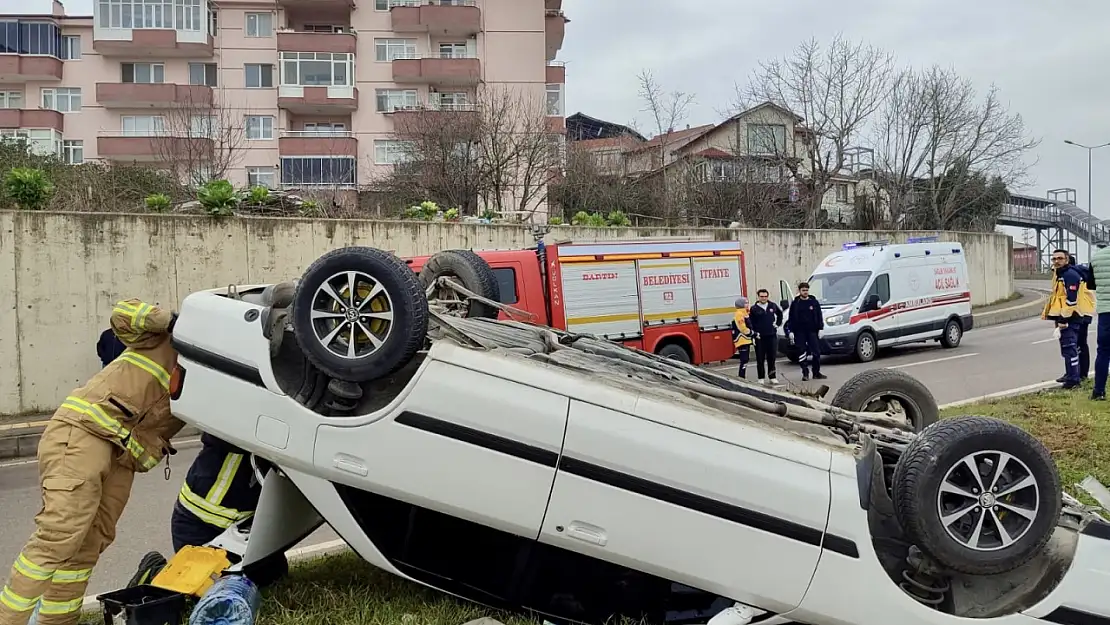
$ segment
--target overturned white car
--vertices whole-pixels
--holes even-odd
[[[366,560],[397,575],[488,605],[526,609],[561,619],[598,624],[617,614],[657,622],[699,622],[735,602],[750,607],[751,622],[826,625],[966,624],[972,618],[1002,625],[1110,623],[1110,523],[1061,492],[1059,478],[1046,448],[1016,426],[978,416],[937,421],[935,402],[918,381],[893,370],[871,370],[852,380],[831,404],[750,384],[594,338],[488,317],[504,310],[480,258],[462,250],[418,276],[402,260],[373,248],[346,248],[322,256],[296,283],[203,291],[186,297],[173,336],[185,377],[172,409],[180,418],[253,453],[265,486],[244,550],[245,565],[294,545],[325,521]],[[442,300],[447,291],[464,295],[451,303]],[[428,276],[437,267],[464,268]]]

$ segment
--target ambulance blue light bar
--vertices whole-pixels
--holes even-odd
[[[935,235],[931,236],[913,237],[907,238],[907,243],[919,243],[936,242],[939,237]]]
[[[874,241],[867,241],[847,242],[842,245],[842,250],[848,250],[860,247],[866,247],[883,246],[889,244],[889,240],[876,240]]]

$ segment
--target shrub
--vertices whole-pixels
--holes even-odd
[[[172,200],[168,195],[161,193],[157,193],[149,195],[145,198],[144,202],[148,210],[161,213],[168,211],[172,204]]]
[[[255,186],[249,189],[248,199],[249,203],[256,205],[262,205],[267,204],[270,200],[270,190],[263,186]]]
[[[548,225],[556,226],[563,225],[564,221],[562,217],[555,216],[549,217],[548,221]]]
[[[226,216],[231,215],[242,199],[228,180],[213,180],[200,187],[197,191],[197,200],[210,216]]]
[[[54,191],[54,187],[47,176],[41,169],[25,167],[16,167],[7,172],[4,179],[4,192],[20,208],[27,210],[38,210],[43,209]]]
[[[624,212],[617,210],[613,210],[606,217],[606,221],[609,226],[622,227],[627,227],[631,225],[631,222]]]
[[[460,210],[454,207],[447,209],[444,213],[444,219],[447,221],[458,221],[460,218]]]

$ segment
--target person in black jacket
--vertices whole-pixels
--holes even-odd
[[[789,308],[790,314],[786,329],[788,337],[792,335],[792,340],[801,350],[801,363],[804,382],[809,379],[809,370],[812,369],[814,379],[828,379],[820,371],[820,348],[819,337],[824,325],[823,315],[820,303],[817,299],[809,295],[809,285],[806,281],[798,284],[799,295],[795,297]]]
[[[769,301],[769,293],[767,289],[758,289],[757,294],[757,302],[750,307],[750,312],[748,323],[755,337],[755,346],[757,373],[761,382],[773,385],[777,385],[776,369],[778,329],[783,323],[783,313],[780,307],[776,303]]]
[[[117,337],[110,327],[102,333],[97,343],[97,354],[102,363],[104,368],[126,350],[126,348],[122,341]]]

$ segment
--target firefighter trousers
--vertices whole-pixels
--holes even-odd
[[[36,529],[13,564],[8,582],[0,591],[0,625],[25,625],[36,604],[40,603],[38,625],[73,625],[77,623],[89,577],[101,554],[114,541],[117,522],[129,498],[135,473],[117,462],[118,447],[80,428],[52,419],[41,437],[38,453],[43,502],[35,520]]]

